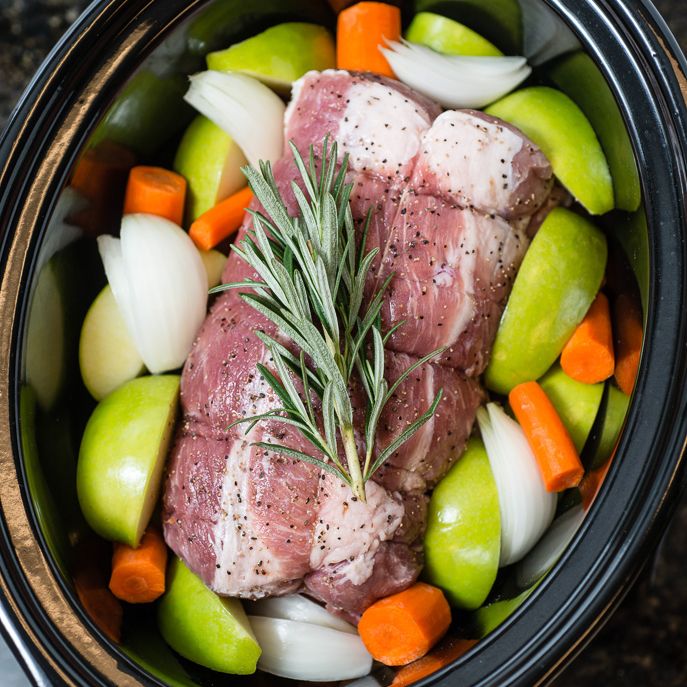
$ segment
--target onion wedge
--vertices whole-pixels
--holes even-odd
[[[308,681],[334,681],[354,679],[367,675],[371,671],[372,659],[358,635],[312,624],[288,620],[256,616],[249,616],[251,625],[262,651],[257,667],[266,672],[283,677]]]
[[[516,569],[516,578],[519,585],[523,588],[529,587],[536,582],[551,569],[562,555],[581,525],[584,518],[584,510],[580,504],[570,509],[553,521],[552,525],[538,543],[518,565]]]
[[[281,99],[269,88],[257,80],[244,74],[233,72],[221,72],[209,70],[190,77],[190,86],[184,97],[187,102],[231,136],[243,152],[250,164],[258,168],[260,160],[274,163],[282,156],[284,144],[283,135],[283,125],[285,106]]]
[[[486,410],[481,407],[476,415],[497,487],[501,517],[501,550],[500,567],[517,562],[536,544],[553,519],[556,506],[556,495],[546,491],[534,456],[521,427],[495,403],[488,403]]]
[[[564,22],[554,11],[539,0],[520,0],[523,16],[524,38],[524,53],[533,65],[538,66],[561,55],[581,48],[580,42]]]
[[[524,57],[484,57],[444,55],[424,46],[404,41],[387,41],[387,47],[379,46],[400,81],[448,108],[481,108],[501,98],[521,84],[532,72]]]
[[[251,615],[297,621],[330,628],[351,634],[357,634],[355,627],[338,617],[330,613],[317,603],[300,594],[293,594],[280,597],[270,597],[253,602],[248,608]]]
[[[208,278],[201,257],[188,234],[172,222],[158,216],[143,214],[124,215],[119,239],[109,236],[99,236],[98,246],[108,280],[127,327],[139,353],[149,371],[154,374],[177,369],[183,365],[206,314]]]

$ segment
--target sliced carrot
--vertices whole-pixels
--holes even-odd
[[[90,565],[81,569],[74,575],[73,582],[80,601],[87,613],[100,630],[113,641],[119,643],[121,639],[121,629],[123,617],[123,610],[121,604],[107,587],[105,578],[97,570],[94,566]]]
[[[87,149],[76,164],[70,184],[87,202],[87,206],[79,209],[68,217],[68,221],[95,235],[106,233],[115,233],[118,227],[129,170],[135,165],[136,159],[134,154],[125,147],[109,141],[104,141]]]
[[[337,36],[337,68],[355,71],[366,71],[392,77],[394,74],[387,60],[379,49],[380,45],[385,45],[385,39],[397,41],[401,38],[401,13],[398,7],[379,2],[360,2],[340,12],[338,17]]]
[[[558,492],[578,485],[584,474],[584,468],[570,436],[553,405],[540,385],[536,382],[526,382],[513,388],[509,395],[510,405],[527,438],[538,464],[547,492]]]
[[[585,474],[579,486],[579,490],[582,498],[582,504],[585,511],[587,511],[595,499],[604,481],[612,463],[615,453],[609,460],[599,467]]]
[[[594,384],[605,380],[612,376],[615,368],[615,361],[609,303],[607,297],[600,291],[582,322],[577,328],[563,349],[561,356],[561,367],[567,375],[576,380],[588,384]]]
[[[620,389],[628,396],[632,393],[638,373],[643,335],[642,319],[641,310],[637,300],[627,293],[621,293],[614,302],[614,314],[616,341],[616,356],[615,379]]]
[[[161,534],[155,528],[149,528],[143,535],[139,547],[135,549],[127,545],[115,543],[112,561],[112,570],[109,587],[113,594],[118,598],[129,603],[149,603],[160,597],[165,592],[165,578],[167,555],[167,549]]]
[[[127,186],[124,207],[124,214],[141,213],[153,214],[168,219],[176,224],[181,225],[183,216],[186,191],[186,180],[180,174],[158,167],[138,166],[131,169]]]
[[[378,601],[364,612],[358,626],[360,637],[373,658],[387,665],[394,666],[405,665],[422,657],[440,640],[447,630],[451,622],[451,610],[442,591],[438,588],[424,583],[417,583],[404,591]]]
[[[430,653],[416,661],[401,668],[396,674],[390,687],[406,687],[432,674],[456,660],[476,644],[477,640],[450,638]]]
[[[210,250],[234,233],[242,224],[246,208],[250,205],[253,195],[250,187],[246,187],[240,191],[222,201],[196,219],[191,226],[189,235],[198,247],[203,250]]]

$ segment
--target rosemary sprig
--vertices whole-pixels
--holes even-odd
[[[213,292],[234,288],[251,288],[253,293],[241,293],[243,299],[276,325],[281,334],[291,340],[298,350],[298,355],[264,332],[255,332],[271,355],[277,375],[259,363],[258,370],[280,401],[282,406],[261,415],[241,419],[233,424],[248,423],[248,432],[261,420],[272,419],[296,427],[321,457],[278,444],[258,442],[257,446],[317,465],[348,484],[356,497],[365,502],[365,484],[386,460],[434,414],[443,394],[441,389],[428,409],[374,458],[375,437],[382,411],[398,387],[411,373],[441,351],[435,351],[412,364],[391,386],[385,378],[384,346],[392,332],[382,333],[380,311],[390,276],[367,304],[363,304],[365,281],[378,250],[364,251],[371,215],[367,219],[361,239],[357,241],[349,202],[352,185],[346,185],[347,155],[337,173],[337,146],[324,138],[319,176],[312,146],[307,164],[292,142],[290,146],[306,192],[293,181],[292,186],[301,214],[297,219],[289,216],[268,163],[261,162],[259,170],[247,166],[243,171],[266,214],[253,212],[253,230],[233,250],[258,273],[262,281],[247,281],[220,285]],[[363,458],[359,454],[355,434],[350,389],[356,376],[366,395]],[[319,398],[321,409],[318,416],[313,405],[313,398]],[[343,449],[343,459],[339,451],[339,441]]]

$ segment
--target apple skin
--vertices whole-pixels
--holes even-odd
[[[28,384],[33,388],[40,406],[44,410],[49,410],[54,407],[65,385],[66,378],[65,345],[66,310],[63,295],[64,286],[58,272],[55,260],[51,260],[41,269],[31,301],[26,339],[26,376]]]
[[[550,161],[554,172],[560,181],[591,215],[601,215],[614,209],[613,183],[606,158],[592,126],[582,111],[567,95],[556,89],[545,87],[532,87],[516,91],[491,105],[485,110],[487,114],[500,118],[518,128],[540,148]]]
[[[180,559],[174,557],[167,572],[167,591],[158,605],[158,626],[164,639],[177,653],[193,662],[218,672],[244,675],[254,673],[261,651],[242,606],[239,600],[219,596],[206,587],[200,579],[190,571]]]
[[[221,276],[227,261],[227,256],[216,250],[213,249],[208,251],[199,251],[208,277],[208,289],[213,288],[221,283]]]
[[[599,289],[604,276],[607,259],[607,242],[601,231],[583,217],[563,208],[556,208],[548,216],[533,240],[518,273],[495,339],[490,362],[485,373],[485,385],[493,391],[506,394],[519,383],[538,379],[548,370],[588,310]]]
[[[274,26],[257,35],[235,44],[225,50],[208,53],[207,58],[208,69],[220,71],[238,71],[258,79],[280,93],[288,95],[292,83],[311,70],[321,71],[336,67],[336,57],[335,44],[329,31],[323,27],[308,23],[292,22]]]
[[[440,15],[429,12],[421,12],[414,17],[406,33],[406,39],[411,42],[421,44],[441,53],[451,55],[476,56],[502,56],[503,54],[496,46],[471,29],[453,20]]]
[[[492,588],[499,566],[501,529],[498,494],[486,451],[481,440],[474,438],[469,442],[465,453],[435,488],[429,504],[427,529],[424,542],[426,565],[424,575],[428,582],[442,588],[453,605],[469,609],[476,609],[483,603]]]
[[[133,76],[117,97],[89,139],[89,148],[106,141],[118,143],[144,158],[149,158],[157,153],[162,145],[172,138],[187,125],[192,117],[192,108],[170,106],[170,103],[181,103],[188,86],[188,78],[179,72],[169,76],[159,76],[150,69],[143,69]]]
[[[616,101],[603,75],[590,57],[584,53],[578,52],[555,61],[548,69],[549,74],[556,85],[578,105],[589,119],[600,141],[606,155],[613,180],[616,208],[632,212],[638,210],[641,200],[641,190],[638,170],[629,136]]]
[[[426,11],[433,12],[453,19],[469,27],[496,45],[507,54],[514,55],[522,55],[522,12],[518,0],[456,0],[414,0],[413,4],[415,13]]]
[[[91,415],[82,438],[77,467],[77,493],[82,512],[90,527],[103,538],[137,547],[158,498],[164,464],[176,417],[180,378],[175,375],[141,377],[128,382],[101,401]]]
[[[520,593],[513,598],[503,599],[482,607],[477,610],[474,615],[474,623],[477,631],[477,635],[481,638],[493,631],[515,612],[527,599],[541,582],[537,582],[531,587]]]
[[[97,296],[87,313],[82,326],[79,344],[79,362],[82,379],[90,394],[97,400],[101,400],[124,383],[142,374],[144,370],[144,364],[128,331],[109,284]]]
[[[239,147],[228,134],[206,117],[198,115],[191,123],[183,135],[175,156],[174,169],[187,180],[186,222],[189,224],[217,203],[243,188],[247,182],[240,168],[248,164],[246,159]]]
[[[609,381],[601,406],[599,414],[599,421],[595,427],[590,443],[589,469],[593,470],[605,464],[611,456],[620,435],[630,403],[630,398]]]
[[[539,383],[552,403],[572,439],[578,454],[582,451],[591,431],[598,413],[604,392],[605,383],[587,384],[575,380],[569,377],[557,363],[540,379]]]

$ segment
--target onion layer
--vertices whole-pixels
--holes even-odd
[[[330,628],[352,634],[357,634],[356,628],[342,619],[330,613],[317,603],[300,594],[292,594],[279,597],[270,597],[253,602],[248,609],[252,615],[303,622]]]
[[[309,681],[335,681],[353,679],[365,676],[371,671],[372,659],[358,635],[312,624],[288,620],[256,616],[249,616],[251,625],[262,651],[257,668],[269,673],[288,678]]]
[[[523,588],[529,587],[536,582],[547,572],[552,568],[564,552],[582,523],[584,516],[584,509],[578,505],[567,511],[556,519],[546,533],[532,550],[518,565],[516,571],[516,578],[519,585]]]
[[[521,427],[495,403],[489,403],[486,410],[481,407],[476,415],[497,487],[501,517],[501,567],[517,562],[529,551],[540,538],[553,519],[556,506],[556,495],[546,491],[534,456]]]
[[[285,105],[275,93],[257,80],[244,74],[232,72],[205,71],[190,78],[190,87],[184,97],[187,102],[231,136],[241,149],[251,165],[257,167],[261,160],[273,163],[282,156],[284,144],[283,137],[283,124]]]
[[[501,98],[514,89],[530,75],[531,70],[524,57],[486,57],[443,55],[429,48],[403,40],[402,42],[387,41],[388,47],[379,46],[396,75],[405,84],[448,108],[481,108]]]
[[[177,369],[183,365],[206,314],[207,302],[207,276],[201,257],[189,236],[178,226],[164,218],[145,214],[124,215],[119,239],[109,236],[99,236],[98,246],[108,280],[125,322],[140,355],[149,371],[154,374]]]
[[[523,16],[524,38],[524,53],[533,65],[538,66],[565,53],[582,48],[580,42],[566,24],[554,11],[539,0],[520,0]]]

